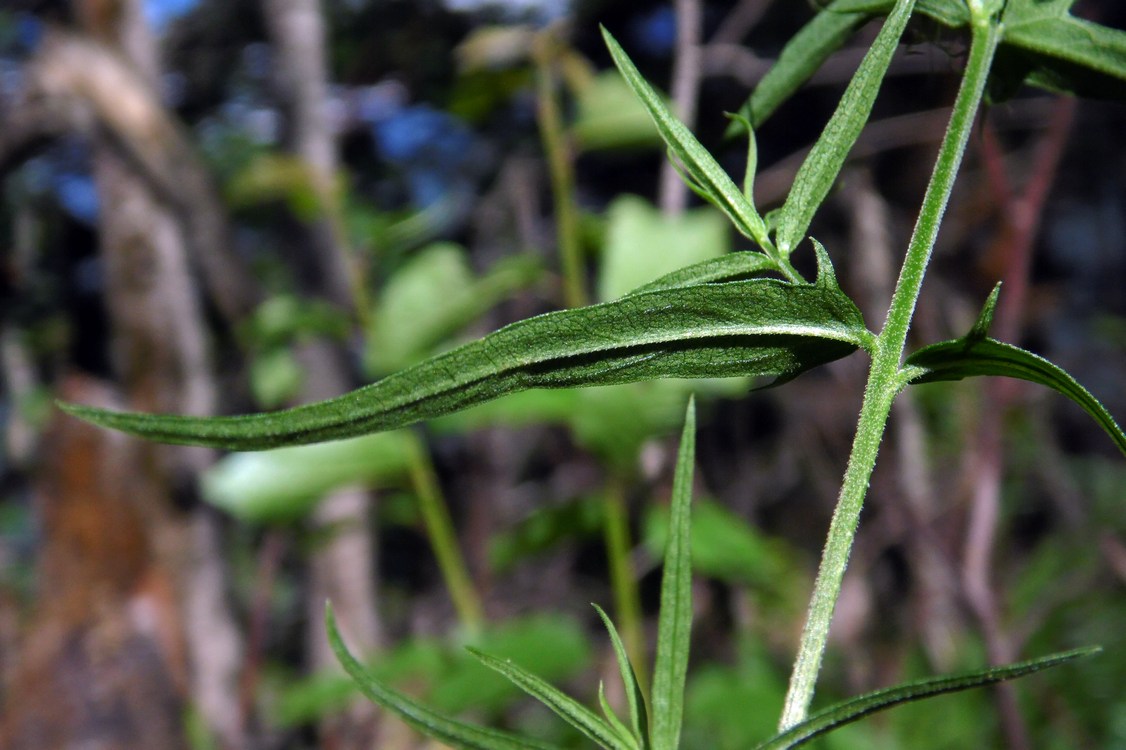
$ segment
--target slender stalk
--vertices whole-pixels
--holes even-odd
[[[483,626],[484,616],[482,603],[468,573],[468,569],[460,549],[449,513],[436,480],[431,462],[420,441],[413,435],[409,441],[410,466],[409,473],[419,504],[428,536],[446,586],[452,599],[462,627],[470,633],[479,633]]]
[[[559,104],[556,80],[556,39],[543,37],[536,51],[537,114],[540,136],[547,159],[551,182],[557,231],[557,241],[563,276],[565,304],[569,307],[579,307],[587,305],[578,223],[578,212],[574,200],[574,170],[567,148],[563,119]]]
[[[624,483],[620,477],[614,476],[607,482],[603,526],[616,616],[627,652],[642,685],[647,684],[645,649],[639,593],[630,557],[628,514],[625,497]]]
[[[1000,24],[982,12],[975,12],[971,49],[964,76],[908,249],[883,329],[876,342],[856,435],[822,558],[780,722],[780,730],[788,729],[805,720],[819,673],[830,624],[878,450],[894,398],[905,382],[901,366],[908,330],[938,231],[969,137],[1000,36]]]

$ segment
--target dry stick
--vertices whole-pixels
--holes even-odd
[[[1047,131],[1037,147],[1031,179],[1023,195],[1014,195],[1004,171],[1003,156],[994,130],[986,125],[982,144],[987,173],[994,192],[1002,197],[1003,219],[1001,249],[1004,272],[1004,293],[998,305],[993,327],[994,336],[1003,341],[1017,341],[1028,291],[1032,247],[1039,230],[1042,210],[1057,171],[1074,115],[1075,104],[1073,99],[1059,99]],[[967,600],[982,629],[990,659],[994,664],[1014,661],[1016,649],[1003,624],[997,597],[992,584],[992,551],[998,525],[1004,454],[1000,417],[1019,394],[1016,380],[992,380],[987,387],[990,409],[983,412],[974,454],[974,481],[961,578]],[[994,689],[1007,745],[1016,750],[1031,747],[1028,730],[1021,717],[1014,686],[1002,683]]]
[[[694,129],[701,74],[702,7],[699,0],[675,0],[677,37],[671,90],[673,114],[690,130]],[[662,213],[667,216],[675,216],[681,214],[687,206],[688,189],[671,160],[665,160],[661,167],[659,201]]]

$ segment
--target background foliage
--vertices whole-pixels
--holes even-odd
[[[749,246],[712,207],[669,208],[660,173],[664,155],[645,113],[612,69],[596,24],[612,29],[650,81],[667,82],[677,59],[675,9],[660,3],[577,2],[573,7],[471,6],[424,2],[324,3],[323,134],[340,156],[325,169],[303,148],[298,68],[284,50],[293,40],[269,24],[284,4],[91,2],[22,4],[0,11],[0,132],[4,421],[0,523],[1,740],[15,748],[100,740],[107,747],[369,747],[417,747],[417,737],[353,704],[352,684],[325,660],[319,608],[331,594],[342,628],[383,678],[436,706],[575,747],[581,740],[467,655],[464,644],[510,659],[576,694],[617,672],[592,600],[612,611],[632,649],[654,631],[668,492],[688,383],[671,381],[519,394],[406,431],[268,453],[188,458],[164,450],[135,456],[112,438],[86,433],[48,407],[51,397],[170,411],[201,377],[222,413],[258,411],[347,390],[528,315],[587,301],[610,301],[668,271]],[[1123,586],[1126,578],[1125,470],[1107,438],[1075,405],[1029,387],[981,383],[923,386],[894,414],[839,607],[818,703],[914,677],[1091,643],[1107,647],[1102,656],[1039,677],[1009,694],[967,693],[907,706],[823,739],[822,747],[1019,746],[1119,748],[1126,740]],[[699,383],[693,653],[682,738],[687,747],[749,748],[772,731],[857,409],[863,369],[854,356],[764,392],[741,379]],[[1003,337],[1060,362],[1118,415],[1126,414],[1126,268],[1121,104],[1063,101],[1026,88],[992,107],[971,144],[916,322],[921,343],[962,336],[998,278],[1015,299]],[[925,182],[965,52],[965,38],[920,21],[896,56],[870,126],[810,231],[833,250],[837,277],[876,327]],[[744,141],[721,138],[754,81],[814,10],[801,3],[700,3],[704,44],[695,131],[733,175],[748,158]],[[866,28],[758,132],[758,205],[777,207],[875,30]],[[139,32],[161,53],[146,64],[169,129],[111,119],[131,98],[119,87],[102,110],[96,93],[52,79],[44,58],[77,39],[133,56]],[[248,272],[233,304],[192,241],[208,237],[204,211],[218,217],[228,241],[210,249]],[[209,364],[197,373],[167,335],[144,335],[157,310],[195,322]],[[232,645],[215,701],[193,632]],[[121,232],[130,188],[162,207]],[[1074,12],[1122,28],[1120,4],[1090,0]],[[179,275],[160,260],[167,234],[177,235],[189,263]],[[363,489],[359,510],[328,512],[348,488]],[[221,611],[193,606],[189,591],[211,591]],[[801,250],[793,261],[812,279],[814,254]],[[580,270],[577,290],[562,281],[570,262]],[[61,722],[50,706],[85,706]]]

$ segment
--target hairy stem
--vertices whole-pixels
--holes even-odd
[[[825,547],[780,722],[780,730],[788,729],[805,720],[819,673],[830,624],[878,450],[894,398],[904,384],[900,369],[907,335],[925,272],[984,90],[984,86],[1000,36],[1000,25],[994,20],[975,13],[971,50],[964,76],[908,249],[883,330],[877,340],[853,446]]]

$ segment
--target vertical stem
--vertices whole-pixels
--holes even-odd
[[[983,13],[974,12],[972,43],[965,73],[924,199],[883,329],[876,342],[858,426],[838,502],[833,515],[780,722],[780,730],[789,729],[806,718],[820,668],[833,613],[879,447],[893,400],[905,383],[900,368],[908,330],[937,234],[972,127],[1000,35],[1000,24]]]
[[[563,276],[565,304],[569,307],[579,307],[587,305],[581,248],[578,227],[578,214],[574,199],[574,182],[573,165],[568,151],[556,84],[556,40],[544,36],[536,53],[537,111],[540,134],[547,159],[551,182],[557,231],[557,241]]]
[[[615,611],[627,652],[642,685],[647,685],[646,664],[639,593],[630,557],[631,547],[629,536],[628,517],[623,480],[617,474],[608,480],[604,505],[605,514],[603,526],[614,601]]]
[[[410,478],[417,497],[428,536],[446,586],[456,609],[461,626],[472,634],[481,631],[484,621],[483,606],[469,575],[467,566],[458,544],[451,519],[437,482],[432,464],[420,441],[411,433],[409,437]]]

